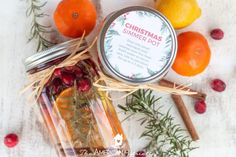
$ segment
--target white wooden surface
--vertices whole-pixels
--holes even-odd
[[[204,34],[209,40],[212,51],[212,59],[209,68],[202,74],[193,78],[184,78],[176,74],[171,70],[167,77],[181,83],[192,82],[194,88],[204,91],[208,94],[208,109],[207,113],[203,115],[199,115],[194,112],[192,99],[186,97],[184,98],[194,123],[200,135],[200,141],[194,143],[200,148],[191,153],[190,157],[236,157],[236,89],[236,48],[235,46],[236,40],[235,36],[236,32],[236,1],[232,0],[223,1],[221,0],[199,0],[203,13],[202,17],[189,27],[181,31],[189,30],[198,31]],[[24,98],[19,95],[19,91],[26,82],[24,68],[21,60],[33,53],[36,45],[32,43],[27,44],[30,21],[26,18],[25,13],[27,6],[25,0],[6,0],[0,6],[0,17],[1,21],[0,28],[0,65],[1,69],[0,80],[0,157],[55,157],[57,156],[53,147],[49,140],[48,134],[43,125],[38,119],[33,110],[32,106],[26,104]],[[153,6],[152,0],[131,0],[127,1],[121,0],[101,0],[102,9],[100,19],[112,11],[125,6],[134,5],[142,5]],[[123,123],[124,129],[128,137],[132,150],[135,151],[141,149],[146,142],[138,139],[142,129],[133,118]],[[227,90],[221,94],[213,92],[208,85],[211,78],[220,78],[226,81],[227,85]],[[3,143],[3,139],[6,134],[11,132],[16,132],[20,138],[20,143],[15,148],[11,149],[6,148]],[[215,27],[221,27],[225,32],[225,38],[221,41],[215,41],[209,38],[209,30]],[[167,109],[174,105],[168,95],[164,95],[160,103]],[[47,12],[52,12],[56,3],[60,0],[48,0]],[[183,124],[176,109],[172,107],[172,113],[176,118],[176,122]],[[93,0],[98,4],[100,0]],[[125,118],[121,114],[120,119]]]

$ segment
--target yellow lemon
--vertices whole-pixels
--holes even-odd
[[[157,0],[156,3],[156,9],[159,11],[169,19],[175,29],[180,29],[186,27],[191,24],[198,18],[201,16],[201,10],[196,0]]]

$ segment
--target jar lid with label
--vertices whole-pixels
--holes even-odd
[[[177,44],[176,33],[168,20],[161,14],[155,10],[141,6],[133,6],[114,12],[108,16],[104,22],[102,29],[99,35],[98,48],[99,59],[105,72],[116,79],[129,84],[144,84],[154,82],[159,80],[167,73],[175,58],[177,50]]]

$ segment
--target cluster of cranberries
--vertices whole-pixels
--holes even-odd
[[[91,76],[84,66],[80,66],[82,65],[80,64],[77,65],[63,68],[59,68],[55,70],[53,75],[51,79],[47,85],[49,92],[55,95],[59,94],[60,92],[66,88],[76,85],[78,91],[81,92],[88,92],[91,88],[92,83],[91,82]]]
[[[219,79],[215,79],[211,81],[210,85],[213,90],[217,92],[221,92],[225,91],[226,87],[226,86],[225,82]],[[201,100],[200,100],[195,103],[195,111],[200,114],[202,114],[206,112],[207,105],[206,105],[205,101]],[[214,29],[210,32],[211,37],[216,40],[220,40],[224,38],[224,33],[222,29],[218,28]]]
[[[210,85],[213,90],[217,92],[221,92],[225,91],[226,87],[226,86],[225,82],[219,79],[215,79],[211,81]],[[205,101],[201,100],[200,100],[196,102],[195,105],[195,111],[200,114],[202,114],[206,112],[207,105],[206,105]]]

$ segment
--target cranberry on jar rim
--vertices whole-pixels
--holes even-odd
[[[175,58],[177,49],[177,45],[176,34],[173,28],[167,18],[157,11],[143,6],[134,6],[119,10],[108,15],[103,24],[102,30],[100,32],[97,44],[99,59],[101,62],[101,67],[104,71],[106,73],[116,79],[125,83],[134,85],[151,83],[159,80],[167,73]]]

